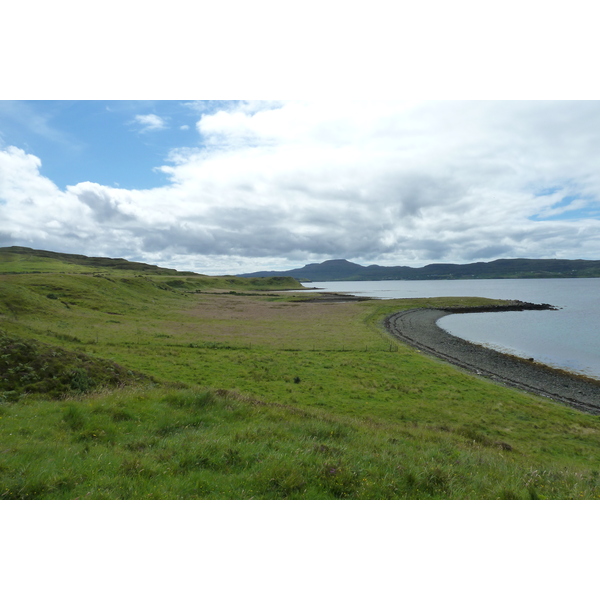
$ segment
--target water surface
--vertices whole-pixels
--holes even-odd
[[[546,303],[559,307],[559,311],[535,311],[449,315],[437,321],[441,327],[453,335],[506,352],[593,377],[600,379],[600,278],[575,278],[571,279],[502,279],[486,280],[315,282],[310,284],[329,292],[346,292],[361,296],[370,296],[378,298],[411,298],[476,296],[497,299],[519,300],[538,303]]]

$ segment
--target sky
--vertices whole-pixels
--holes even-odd
[[[54,251],[124,258],[209,274],[235,274],[269,269],[285,270],[329,259],[343,258],[362,264],[423,266],[432,263],[464,263],[516,257],[537,258],[598,259],[600,255],[600,103],[596,101],[380,101],[347,99],[294,101],[202,101],[0,100],[0,246],[18,245]]]

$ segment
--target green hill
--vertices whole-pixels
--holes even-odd
[[[242,292],[247,291],[301,289],[302,287],[295,278],[282,276],[247,278],[241,278],[233,276],[208,276],[186,271],[180,271],[137,262],[133,262],[120,258],[87,257],[82,255],[66,254],[20,247],[0,248],[0,274],[22,275],[27,274],[48,275],[53,274],[72,275],[76,274],[94,276],[114,282],[115,278],[120,278],[130,284],[139,287],[143,285],[139,280],[130,279],[134,276],[141,278],[146,277],[146,281],[164,289],[192,292],[198,292],[211,289],[224,289]],[[48,292],[60,291],[61,287],[56,285],[57,279],[53,279],[46,287]],[[44,283],[39,283],[37,287],[43,287]]]
[[[0,248],[0,272],[19,272],[23,273],[40,272],[85,272],[96,271],[106,268],[129,271],[134,271],[145,274],[166,275],[196,275],[196,273],[185,271],[181,272],[174,269],[168,269],[143,263],[128,261],[122,258],[90,257],[81,255],[62,253],[15,246]]]

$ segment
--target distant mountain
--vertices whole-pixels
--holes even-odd
[[[470,279],[529,278],[561,278],[584,277],[600,277],[600,261],[584,260],[538,259],[520,259],[500,259],[486,263],[480,262],[462,265],[456,264],[432,264],[419,268],[400,266],[389,267],[372,265],[366,267],[341,259],[305,265],[301,268],[285,271],[263,271],[237,275],[241,277],[257,277],[290,276],[301,281],[315,281],[403,280]]]

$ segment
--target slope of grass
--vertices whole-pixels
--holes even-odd
[[[9,363],[0,364],[4,401],[0,401],[0,444],[9,451],[0,454],[0,497],[13,498],[148,498],[378,498],[596,498],[600,453],[600,420],[595,416],[583,414],[541,398],[496,385],[424,355],[390,338],[380,323],[387,313],[419,306],[473,305],[496,301],[481,299],[416,299],[334,303],[307,303],[312,295],[253,291],[251,280],[239,288],[237,278],[220,278],[216,285],[198,277],[149,276],[113,270],[101,274],[0,274],[0,328]],[[150,387],[93,393],[67,377],[55,392],[43,390],[46,372],[64,367],[61,376],[78,371],[82,382],[102,379],[94,373],[117,363],[118,373],[141,372],[164,383]],[[79,394],[57,403],[44,401],[75,391]],[[49,344],[60,360],[47,362]]]
[[[506,446],[461,432],[441,431],[412,424],[348,418],[315,409],[301,409],[259,402],[247,396],[228,392],[162,387],[96,394],[59,403],[35,402],[0,407],[0,425],[5,447],[0,457],[0,498],[9,499],[115,499],[203,498],[208,499],[435,499],[481,498],[496,499],[564,498],[597,498],[600,491],[597,471],[571,470],[518,459]]]

